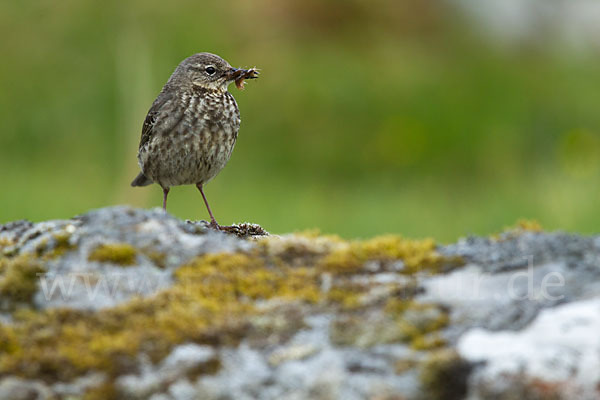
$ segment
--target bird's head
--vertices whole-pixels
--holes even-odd
[[[249,79],[256,78],[258,73],[255,69],[240,69],[234,68],[226,61],[217,55],[209,53],[199,53],[189,57],[182,61],[176,69],[171,79],[197,87],[220,91],[226,91],[229,84],[235,81],[241,81],[244,79]]]

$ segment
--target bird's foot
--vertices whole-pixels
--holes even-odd
[[[208,227],[211,229],[217,230],[218,231],[222,230],[223,227],[219,225],[215,219],[212,219],[210,223],[208,223]]]
[[[231,233],[238,229],[238,227],[234,225],[228,226],[224,225],[220,225],[215,221],[217,220],[212,220],[208,225],[209,228],[212,229],[223,232]]]

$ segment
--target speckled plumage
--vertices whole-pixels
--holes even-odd
[[[141,140],[145,143],[140,145],[138,159],[144,175],[165,188],[185,184],[204,184],[214,177],[225,165],[229,159],[235,143],[240,124],[240,117],[238,108],[234,98],[229,92],[220,93],[203,89],[198,89],[191,93],[176,93],[169,101],[175,106],[168,112],[162,111],[159,105],[156,112],[153,105],[145,125],[153,125],[153,132]],[[163,101],[160,95],[155,104]]]
[[[180,63],[152,105],[144,121],[138,155],[138,161],[142,172],[132,181],[132,186],[144,186],[156,182],[163,188],[164,194],[163,208],[166,208],[166,198],[170,187],[179,185],[196,184],[204,197],[201,186],[216,176],[229,160],[236,141],[240,123],[240,113],[233,95],[227,91],[227,86],[237,79],[256,77],[256,70],[244,70],[232,68],[224,59],[209,53],[199,53],[188,58]],[[218,226],[207,204],[213,225]]]

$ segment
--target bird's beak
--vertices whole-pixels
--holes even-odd
[[[258,77],[258,72],[255,68],[247,69],[242,69],[232,68],[226,72],[225,76],[228,81],[237,81],[243,79],[253,79]]]

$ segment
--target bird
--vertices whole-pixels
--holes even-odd
[[[195,54],[183,60],[176,68],[152,104],[143,123],[137,158],[141,171],[131,183],[133,187],[157,183],[163,189],[163,209],[166,213],[167,199],[170,188],[174,186],[195,184],[200,192],[211,220],[209,226],[215,229],[221,229],[214,216],[204,193],[203,186],[220,172],[228,162],[236,142],[241,120],[238,106],[233,96],[228,90],[228,86],[234,82],[239,89],[243,89],[244,80],[257,78],[259,73],[256,68],[245,69],[234,68],[220,56],[210,53],[205,52]]]

